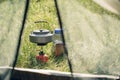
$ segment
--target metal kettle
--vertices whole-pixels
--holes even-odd
[[[41,46],[41,45],[45,45],[53,40],[52,39],[53,34],[52,33],[51,34],[49,30],[41,29],[39,30],[34,30],[29,36],[30,41],[37,44]]]

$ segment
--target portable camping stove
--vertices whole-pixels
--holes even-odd
[[[41,46],[41,51],[40,49],[39,55],[36,56],[37,61],[46,62],[48,61],[48,57],[43,51],[43,46],[48,45],[46,44],[52,41],[52,38],[53,34],[51,34],[49,30],[45,30],[41,29],[39,30],[34,30],[29,36],[30,40],[32,43],[36,43],[38,46]]]
[[[41,51],[40,49],[38,56],[37,54],[36,59],[37,61],[46,62],[48,61],[48,57],[43,51],[43,46],[41,46]]]

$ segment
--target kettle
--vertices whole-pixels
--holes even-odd
[[[53,34],[49,32],[51,31],[45,29],[41,29],[39,30],[34,30],[29,36],[30,41],[34,43],[35,43],[40,46],[45,45],[53,40],[52,39]]]

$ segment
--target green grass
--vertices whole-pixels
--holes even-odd
[[[87,9],[95,13],[101,14],[102,15],[107,14],[113,16],[111,17],[115,17],[119,19],[120,19],[120,16],[111,12],[108,10],[104,8],[103,8],[97,4],[92,0],[78,0],[82,6],[86,7]]]
[[[17,63],[17,67],[31,68],[38,69],[50,69],[64,71],[69,71],[68,65],[67,64],[67,60],[64,55],[59,57],[55,57],[53,51],[52,53],[53,44],[52,42],[47,45],[43,47],[44,51],[49,57],[49,59],[47,63],[43,63],[37,62],[35,56],[40,52],[37,50],[40,50],[40,46],[38,46],[35,44],[30,42],[29,39],[29,35],[33,30],[46,29],[50,30],[52,32],[55,28],[59,27],[58,24],[58,22],[55,8],[53,0],[39,0],[38,2],[35,0],[31,0],[27,18],[25,28],[23,35],[22,40],[20,51]],[[36,24],[33,22],[37,21],[41,21],[39,20],[45,20],[50,24],[45,24],[39,23],[41,24]]]
[[[65,8],[64,9],[60,8],[61,11],[64,16],[63,18],[62,16],[64,22],[65,28],[66,31],[64,31],[65,33],[66,43],[68,47],[69,55],[70,58],[72,62],[73,71],[75,72],[82,73],[102,74],[119,74],[120,70],[120,59],[118,55],[119,55],[120,51],[119,52],[120,44],[119,46],[120,40],[120,34],[119,36],[120,30],[120,25],[119,21],[120,21],[119,15],[116,15],[102,8],[90,0],[62,0],[60,4],[61,5]],[[66,5],[67,3],[67,7]]]
[[[29,34],[34,30],[44,28],[49,30],[52,31],[56,28],[59,27],[55,9],[54,2],[53,0],[39,0],[37,3],[35,0],[31,0],[29,11],[25,27],[24,33],[23,35],[21,48],[17,64],[17,67],[31,68],[38,69],[50,69],[64,71],[69,71],[69,66],[68,66],[66,57],[64,55],[59,57],[55,57],[54,55],[55,54],[51,52],[53,43],[52,42],[48,44],[48,45],[44,47],[44,50],[49,57],[49,61],[46,63],[38,63],[35,58],[39,51],[36,50],[40,50],[40,47],[35,44],[30,42],[29,39]],[[76,63],[72,63],[74,64],[72,65],[77,64],[76,72],[79,72],[78,69],[82,71],[81,72],[93,73],[97,71],[98,71],[99,75],[100,73],[102,74],[106,73],[108,74],[110,73],[106,71],[109,71],[108,68],[109,67],[112,73],[111,67],[112,69],[115,66],[108,66],[105,64],[111,65],[111,62],[116,64],[114,64],[114,65],[118,65],[119,68],[119,58],[116,62],[116,63],[113,61],[117,59],[115,59],[118,55],[116,51],[117,48],[110,48],[110,51],[104,50],[99,52],[99,47],[98,49],[99,43],[91,46],[91,44],[87,43],[83,44],[82,47],[79,45],[81,47],[78,51],[81,49],[81,52],[84,47],[90,48],[87,50],[85,50],[85,53],[87,53],[94,52],[96,49],[96,52],[102,54],[85,54],[80,53],[80,55],[78,54],[72,54],[75,53],[73,49],[75,48],[76,52],[78,47],[74,46],[70,53],[73,55],[75,55],[75,57],[73,57]],[[98,27],[100,24],[98,26],[97,22],[99,18],[100,18],[101,23],[103,20],[101,19],[106,19],[106,21],[109,20],[107,21],[111,20],[111,18],[120,20],[120,16],[114,14],[102,8],[91,0],[78,0],[76,1],[80,1],[80,5],[82,5],[86,10],[87,13],[92,15],[86,15],[88,14],[84,12],[80,13],[84,19],[85,18],[85,24],[86,22],[90,25],[89,26],[85,26],[88,31],[86,31],[86,35],[90,31],[92,27],[93,33],[89,33],[91,34],[93,34],[96,36],[91,36],[91,38],[95,38],[96,41],[101,42],[102,46],[108,46],[115,43],[114,36],[116,39],[115,33],[117,34],[118,31],[117,31],[110,32],[109,30],[110,29],[112,31],[113,27],[112,25],[107,24],[103,30],[101,30],[101,33],[98,33],[96,28],[97,27],[93,26],[94,21],[96,18],[92,20],[89,19],[90,18],[92,19],[91,16],[95,17],[95,16],[99,17],[96,21],[96,24],[94,24]],[[47,26],[43,26],[40,24],[35,24],[34,21],[44,20],[48,21],[49,25]],[[81,36],[82,38],[84,35],[82,34],[78,36],[78,37],[74,42]],[[107,33],[104,35],[104,30],[106,31],[108,30],[108,33]],[[109,57],[113,56],[112,62],[111,59]],[[80,37],[79,42],[82,41],[82,39]],[[119,47],[119,44],[116,44],[114,45]],[[98,56],[101,55],[101,57],[99,58],[96,57]],[[78,27],[76,31],[79,30]],[[95,63],[97,65],[92,65]],[[81,19],[81,23],[82,21],[83,19]],[[103,36],[106,38],[102,38]],[[101,58],[100,62],[99,59]],[[69,15],[70,17],[72,16],[70,15]],[[90,21],[93,21],[93,24],[92,22]],[[70,24],[72,23],[68,24],[71,26]],[[108,25],[109,27],[109,29],[108,29]],[[74,35],[74,34],[75,33],[71,34]],[[104,54],[105,52],[107,54]],[[105,67],[105,69],[102,68]],[[117,25],[116,22],[115,24]],[[71,30],[73,31],[72,28]],[[71,46],[72,42],[70,45]],[[116,54],[111,54],[114,53]],[[104,25],[102,26],[104,27]],[[95,27],[95,29],[93,28]],[[87,39],[86,37],[85,39]],[[72,40],[74,40],[73,38]],[[76,45],[78,45],[77,43]],[[77,51],[76,53],[78,53]],[[89,34],[88,35],[89,37]],[[76,61],[77,60],[79,61]],[[98,60],[98,63],[97,62]]]

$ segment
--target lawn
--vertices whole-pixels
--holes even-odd
[[[119,52],[119,35],[118,35],[119,31],[118,23],[120,19],[120,16],[114,14],[104,9],[96,4],[91,0],[75,0],[78,2],[77,5],[72,4],[75,1],[71,0],[70,0],[71,4],[67,4],[71,10],[66,10],[65,14],[70,13],[71,13],[64,17],[66,19],[66,23],[64,24],[68,25],[64,28],[68,28],[66,27],[69,26],[69,32],[72,33],[73,37],[68,38],[69,47],[70,46],[74,48],[68,48],[70,54],[70,58],[72,56],[73,61],[73,65],[75,72],[96,73],[98,72],[100,74],[106,73],[110,73],[106,71],[114,72],[112,70],[114,66],[114,65],[118,65],[117,67],[119,68],[119,63],[120,59],[117,57],[118,59],[115,59]],[[63,71],[69,71],[69,68],[66,57],[64,55],[57,57],[55,57],[53,52],[51,52],[53,47],[52,48],[53,44],[52,42],[45,46],[44,47],[44,51],[49,57],[49,61],[46,63],[39,63],[37,62],[35,57],[38,53],[40,49],[40,47],[35,44],[30,42],[29,39],[29,35],[33,30],[44,29],[42,28],[47,29],[51,31],[52,32],[55,28],[59,27],[58,25],[58,21],[56,13],[55,5],[54,4],[54,0],[41,0],[35,1],[37,0],[31,0],[28,15],[26,22],[25,28],[22,39],[22,44],[20,49],[19,56],[17,63],[17,67],[31,68],[38,69],[49,69]],[[49,23],[47,26],[42,26],[42,24],[35,24],[34,21],[45,20]],[[71,11],[75,12],[76,10],[76,14],[80,14],[82,15],[75,16],[75,14]],[[73,26],[80,26],[78,27],[73,30]],[[77,23],[78,21],[80,25],[74,24],[71,23]],[[81,33],[78,34],[80,35],[75,35],[80,31],[81,29]],[[113,56],[112,62],[109,57]],[[110,64],[115,62],[114,59],[117,62],[111,66],[112,65]],[[113,25],[117,26],[116,30]],[[75,22],[71,19],[74,19],[75,17]],[[85,23],[89,24],[87,25],[83,24]],[[83,42],[82,46],[81,44],[82,40]],[[75,54],[79,52],[81,52],[79,54]],[[107,63],[110,66],[106,66]],[[108,22],[110,24],[105,24]],[[69,2],[70,1],[66,0],[67,3],[67,1]],[[77,9],[73,9],[73,7],[75,8]],[[112,43],[112,47],[110,47],[111,45]],[[118,36],[118,40],[117,37],[117,35]],[[118,52],[115,51],[118,50]],[[81,7],[78,6],[83,6]],[[116,21],[115,23],[113,22]],[[98,32],[101,31],[100,33]],[[105,69],[102,68],[104,67]]]
[[[74,72],[81,73],[101,74],[120,74],[120,55],[119,57],[120,49],[120,26],[120,16],[118,15],[116,15],[111,12],[104,9],[91,0],[59,0],[60,9],[62,17],[61,17],[63,21],[65,27],[64,28],[64,33],[66,41],[68,52],[69,50],[69,57],[72,63],[72,67]]]
[[[30,4],[27,18],[24,31],[23,35],[22,40],[21,46],[18,59],[17,63],[17,67],[31,68],[36,69],[48,69],[64,71],[69,71],[68,65],[67,64],[67,60],[64,55],[58,56],[60,57],[55,57],[53,51],[52,53],[53,44],[52,42],[47,44],[47,45],[43,47],[44,52],[49,56],[49,59],[47,63],[43,63],[37,62],[35,56],[39,53],[40,47],[35,44],[30,42],[29,39],[29,35],[33,30],[46,29],[50,30],[51,32],[54,31],[55,28],[59,27],[58,24],[58,22],[55,8],[54,3],[54,1],[52,0],[41,0],[35,1],[37,0],[31,0]],[[44,20],[48,22],[50,24],[41,24],[43,23],[36,24],[33,22],[37,21],[41,21],[39,20]]]

